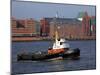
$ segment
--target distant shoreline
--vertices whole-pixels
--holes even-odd
[[[37,42],[48,41],[54,41],[52,40],[37,40],[39,41],[35,40],[29,41],[31,40],[27,41],[11,41],[14,42]],[[93,39],[91,40],[67,40],[70,41],[90,41],[95,40]]]
[[[39,41],[53,41],[54,39],[49,38],[45,38],[33,37],[12,37],[11,41],[14,42],[26,42]],[[96,40],[96,38],[92,37],[94,38],[69,38],[71,39],[66,38],[64,39],[71,41],[79,41],[77,40],[81,41],[80,40],[86,41],[84,40]]]

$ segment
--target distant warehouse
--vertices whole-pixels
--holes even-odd
[[[80,15],[76,18],[42,18],[40,21],[41,28],[41,32],[40,35],[42,36],[46,36],[47,38],[47,36],[51,38],[55,37],[54,36],[55,30],[55,24],[59,27],[58,31],[59,29],[59,35],[60,37],[73,38],[90,38],[88,37],[93,36],[95,39],[96,31],[96,17],[94,16],[89,16],[87,12],[83,12],[78,14]]]
[[[59,36],[62,37],[68,37],[66,38],[70,37],[74,37],[81,36],[82,30],[81,32],[82,28],[81,30],[82,26],[82,22],[78,20],[75,18],[43,18],[41,21],[41,26],[42,36],[48,36],[52,38],[54,37],[55,29],[55,24],[59,27],[58,32],[59,30]]]
[[[19,36],[17,37],[24,36],[39,36],[40,34],[40,23],[32,19],[16,19],[12,18],[11,22],[12,28],[12,36]]]
[[[59,33],[59,36],[62,37],[70,39],[70,38],[75,39],[80,39],[91,38],[91,35],[94,39],[96,35],[96,17],[94,16],[89,16],[85,11],[84,15],[82,12],[81,16],[80,16],[76,18],[54,18],[56,17],[52,18],[48,17],[47,18],[43,18],[39,21],[37,21],[31,18],[29,19],[19,19],[13,18],[11,19],[12,35],[14,37],[43,37],[54,38],[55,34],[55,28],[57,28]]]

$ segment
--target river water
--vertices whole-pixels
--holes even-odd
[[[11,70],[13,74],[17,74],[32,73],[48,72],[66,71],[82,70],[85,70],[96,69],[96,44],[95,40],[88,40],[84,41],[69,41],[71,49],[72,48],[79,48],[80,50],[80,59],[76,60],[69,60],[71,59],[62,60],[46,61],[28,61],[22,62],[24,61],[19,62],[17,61],[17,57],[16,57],[18,53],[25,52],[41,51],[45,51],[49,48],[48,47],[52,46],[52,43],[54,42],[48,41],[42,41],[26,42],[12,42],[12,57]]]

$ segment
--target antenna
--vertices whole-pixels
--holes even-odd
[[[56,13],[56,18],[58,18],[58,10]]]

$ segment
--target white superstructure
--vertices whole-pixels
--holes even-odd
[[[64,40],[66,39],[60,38],[58,36],[58,32],[56,30],[55,37],[55,41],[53,45],[53,49],[58,49],[65,48],[69,48],[70,46],[68,42],[69,41]]]
[[[61,39],[57,40],[55,43],[54,41],[53,48],[54,49],[58,49],[65,48],[69,48],[71,46],[67,43],[69,42],[64,39]]]

